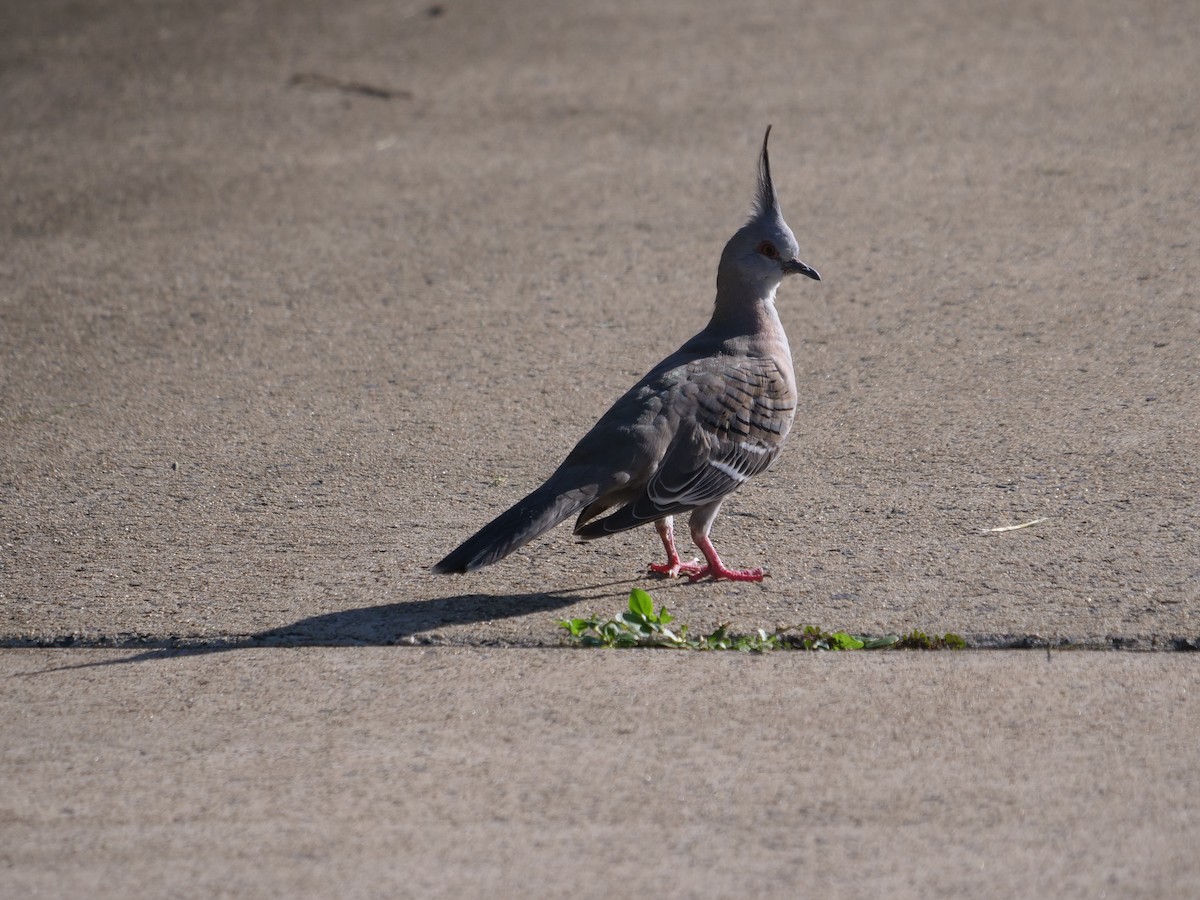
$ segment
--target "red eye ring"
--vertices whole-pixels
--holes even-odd
[[[779,258],[779,253],[775,246],[770,241],[764,241],[757,247],[757,251],[763,255],[771,259],[775,259]]]

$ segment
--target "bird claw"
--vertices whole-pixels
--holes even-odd
[[[760,568],[741,570],[726,569],[723,565],[715,569],[711,566],[704,566],[694,573],[689,574],[689,580],[693,583],[710,576],[713,580],[721,580],[761,582],[764,576],[764,571]]]
[[[707,566],[701,566],[697,558],[686,563],[678,560],[662,564],[652,564],[648,567],[650,572],[670,578],[674,578],[684,575],[695,580],[696,574],[707,570]]]
[[[702,565],[699,559],[694,559],[688,562],[676,561],[660,564],[649,564],[649,572],[671,578],[684,576],[694,583],[706,578],[711,578],[715,581],[720,580],[759,582],[764,579],[764,570],[758,567],[744,570],[729,569],[719,562],[715,568],[711,565]]]

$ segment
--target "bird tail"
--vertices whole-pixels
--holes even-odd
[[[596,498],[598,490],[595,485],[564,490],[551,479],[488,524],[433,566],[432,571],[438,574],[471,572],[498,561],[523,546],[581,509]]]
[[[639,513],[635,503],[631,503],[602,518],[577,523],[573,533],[578,537],[585,540],[590,540],[632,529],[655,519],[663,517],[673,511],[664,512],[652,511]]]

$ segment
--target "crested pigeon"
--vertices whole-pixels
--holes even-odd
[[[719,261],[715,305],[709,325],[652,369],[597,421],[545,483],[461,544],[433,567],[435,573],[466,573],[496,562],[577,512],[574,534],[588,540],[653,522],[666,552],[666,563],[650,565],[650,571],[664,576],[760,581],[763,569],[729,569],[720,559],[708,534],[725,496],[773,463],[793,423],[797,394],[790,348],[774,304],[777,288],[787,275],[801,274],[820,281],[818,272],[800,259],[797,241],[782,215],[770,171],[767,144],[771,129],[768,125],[759,160],[757,189],[751,217],[726,244]],[[673,515],[690,511],[690,534],[705,560],[681,561],[674,542]]]

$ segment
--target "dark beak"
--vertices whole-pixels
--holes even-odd
[[[819,273],[813,268],[797,258],[783,263],[782,268],[784,275],[801,274],[818,281],[822,280]]]

